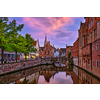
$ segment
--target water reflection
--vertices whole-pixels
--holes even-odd
[[[82,70],[74,66],[73,68],[70,66],[66,68],[55,68],[54,66],[50,65],[47,66],[43,65],[41,66],[36,67],[21,71],[19,71],[15,73],[10,74],[2,76],[0,76],[0,83],[3,84],[8,84],[6,83],[13,84],[100,84],[100,81],[97,79],[93,77],[89,74]]]

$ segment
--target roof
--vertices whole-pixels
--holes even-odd
[[[62,53],[63,51],[65,53],[66,52],[66,48],[60,48]]]
[[[35,42],[31,44],[34,45],[36,46],[36,42],[38,41],[33,41]]]
[[[59,52],[61,52],[61,49],[59,49]]]
[[[43,52],[44,48],[44,47],[40,47],[42,50]]]

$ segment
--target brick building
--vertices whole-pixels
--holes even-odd
[[[61,57],[65,57],[66,55],[66,48],[60,48],[61,52]]]
[[[79,47],[78,45],[79,49],[79,59],[78,57],[79,61],[79,64],[78,64],[81,68],[82,66],[82,47],[83,45],[81,44],[85,44],[81,41],[83,40],[83,36],[84,34],[82,33],[85,33],[85,23],[82,23],[81,21],[80,28],[78,31],[79,39]]]
[[[40,47],[39,50],[39,57],[42,58],[40,57],[45,58],[49,58],[54,57],[54,45],[52,46],[50,45],[50,41],[47,41],[47,37],[45,35],[44,47]]]
[[[82,23],[81,21],[80,29],[78,30],[79,32],[79,66],[84,68],[85,69],[91,72],[100,77],[100,64],[99,66],[100,58],[100,52],[99,50],[100,46],[99,48],[100,44],[100,17],[85,17],[85,23]]]
[[[98,76],[100,77],[100,37],[99,39],[93,42],[92,45],[92,72]]]
[[[73,46],[71,50],[71,57],[73,57],[74,64],[77,65],[78,65],[78,49],[79,37],[73,44]]]
[[[71,50],[73,46],[67,46],[67,43],[66,46],[66,57],[68,57],[68,53],[72,51]]]

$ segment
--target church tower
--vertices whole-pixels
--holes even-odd
[[[47,36],[45,34],[45,37],[44,46],[47,42]]]

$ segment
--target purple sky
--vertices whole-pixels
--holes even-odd
[[[55,46],[57,48],[65,48],[67,43],[67,45],[73,45],[73,42],[77,39],[78,35],[78,30],[80,26],[80,23],[81,21],[84,22],[84,17],[9,17],[9,21],[12,21],[14,19],[16,20],[18,24],[24,24],[24,27],[21,32],[18,32],[24,36],[27,33],[31,34],[31,35],[36,41],[38,38],[40,46],[43,46],[44,45],[45,33],[47,36],[47,40],[50,41],[50,44]]]

